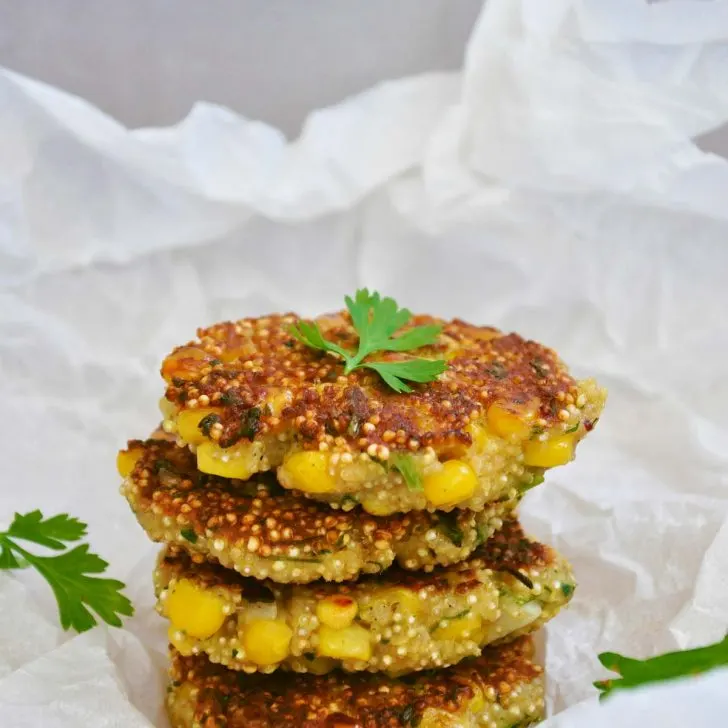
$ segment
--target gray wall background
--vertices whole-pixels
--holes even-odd
[[[214,101],[281,128],[290,138],[296,136],[307,113],[371,86],[378,81],[430,70],[456,70],[461,64],[465,45],[483,0],[0,0],[0,64],[83,96],[129,126],[168,125],[182,119],[196,100]],[[728,156],[728,127],[708,136],[701,145]]]
[[[425,71],[457,69],[461,65],[464,47],[481,6],[481,0],[217,0],[0,0],[0,64],[81,95],[130,126],[165,125],[181,119],[197,99],[218,102],[250,116],[273,124],[295,136],[307,111],[334,103],[381,80]]]

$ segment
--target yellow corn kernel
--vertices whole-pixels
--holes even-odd
[[[534,400],[523,405],[508,403],[495,402],[487,410],[488,426],[498,435],[505,438],[515,437],[519,439],[524,439],[530,435],[533,421],[538,411],[538,402]]]
[[[573,458],[574,450],[574,436],[569,434],[555,436],[543,441],[537,439],[529,441],[524,448],[524,465],[548,468],[568,463]]]
[[[289,406],[293,399],[291,391],[285,389],[272,392],[269,393],[269,395],[266,399],[266,404],[270,407],[271,415],[275,417],[279,417],[285,407]]]
[[[173,403],[169,401],[166,397],[162,397],[159,401],[158,405],[161,412],[165,419],[172,419],[177,411],[177,406]]]
[[[417,593],[409,589],[401,588],[394,588],[388,597],[393,601],[397,603],[399,610],[409,615],[414,615],[418,614],[422,606],[422,602]]]
[[[208,439],[203,432],[199,429],[199,425],[202,420],[209,415],[214,414],[218,414],[222,411],[220,408],[204,407],[206,408],[189,409],[181,410],[178,415],[176,421],[177,432],[182,439],[187,443],[196,445],[204,443]]]
[[[133,470],[136,463],[144,452],[141,448],[131,448],[133,449],[119,451],[116,462],[118,471],[121,477],[125,478],[129,476]]]
[[[473,443],[473,449],[480,453],[481,453],[485,450],[488,440],[492,439],[488,432],[487,428],[481,424],[473,422],[466,427],[466,431],[471,435]]]
[[[456,504],[470,498],[475,491],[478,481],[476,474],[470,465],[463,461],[457,460],[449,460],[444,463],[440,469],[425,476],[423,480],[423,489],[428,501],[434,505]]]
[[[375,497],[366,498],[362,499],[361,504],[362,508],[368,513],[375,516],[386,516],[390,515],[396,511],[396,508],[382,500],[374,496]]]
[[[366,661],[371,658],[371,650],[370,633],[360,625],[354,625],[341,629],[336,629],[323,625],[319,630],[319,637],[318,654],[322,656],[345,660],[352,659]]]
[[[373,600],[373,607],[379,609],[383,608],[388,609],[395,605],[397,610],[404,613],[409,616],[418,614],[421,608],[422,603],[417,593],[411,590],[400,587],[395,587],[390,589],[382,590],[380,599]]]
[[[482,625],[482,616],[471,611],[463,616],[443,621],[436,629],[433,634],[436,639],[451,640],[457,640],[465,638],[472,638],[476,636]]]
[[[358,611],[358,606],[355,600],[345,595],[336,595],[324,599],[317,604],[316,611],[317,616],[321,623],[329,627],[336,629],[342,629],[351,625]]]
[[[248,659],[261,666],[273,665],[282,662],[289,654],[289,647],[293,632],[285,622],[279,620],[261,619],[247,624],[243,635],[243,645]]]
[[[238,346],[224,349],[219,355],[218,358],[223,362],[228,363],[236,361],[243,361],[252,357],[256,353],[256,348],[253,342],[249,340],[241,340]]]
[[[326,453],[318,451],[299,451],[290,456],[281,467],[279,475],[286,486],[296,488],[307,493],[328,493],[336,490],[336,481],[329,471],[329,458]]]
[[[185,346],[177,349],[165,359],[162,365],[161,372],[164,379],[170,384],[174,379],[193,380],[201,378],[201,369],[205,368],[214,358],[204,350],[196,347]]]
[[[189,656],[193,654],[193,642],[180,630],[173,625],[168,628],[168,637],[169,641],[175,648],[178,652],[184,656]]]
[[[484,710],[486,703],[484,693],[478,686],[471,682],[469,685],[473,692],[473,697],[468,706],[469,712],[473,715],[478,715]]]
[[[336,661],[331,658],[323,657],[315,657],[311,660],[307,658],[312,657],[310,653],[306,659],[306,672],[315,675],[324,675],[333,671],[337,665]],[[332,728],[337,728],[335,724]]]
[[[211,441],[205,441],[197,447],[196,453],[198,469],[202,472],[223,477],[247,480],[257,471],[253,444],[248,442],[239,443],[233,447],[224,449]]]
[[[216,633],[224,623],[226,616],[224,611],[225,603],[223,599],[213,592],[200,587],[189,580],[181,578],[170,590],[164,604],[165,611],[174,628],[181,631],[194,638],[205,639]]]

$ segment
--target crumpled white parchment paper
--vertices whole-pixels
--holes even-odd
[[[123,631],[100,629],[79,637],[61,633],[49,591],[33,573],[0,574],[0,713],[7,728],[163,727],[164,624],[153,614],[150,575],[155,553],[117,492],[115,453],[128,437],[144,436],[155,422],[162,386],[157,370],[163,355],[203,323],[290,308],[306,314],[340,307],[342,296],[362,283],[387,292],[414,308],[520,331],[556,347],[578,374],[594,374],[611,390],[607,413],[572,465],[552,472],[546,484],[529,495],[523,514],[528,526],[572,558],[580,584],[571,608],[547,627],[547,658],[553,727],[719,725],[727,713],[725,672],[596,704],[591,681],[603,674],[595,656],[605,649],[641,656],[720,639],[728,623],[728,380],[724,373],[728,344],[728,161],[700,151],[691,139],[728,120],[728,2],[675,2],[645,4],[621,0],[490,0],[474,32],[462,74],[433,74],[390,82],[310,116],[299,140],[289,145],[277,130],[208,104],[199,104],[174,128],[129,131],[79,99],[7,71],[0,72],[0,392],[2,415],[0,523],[19,510],[68,511],[90,523],[90,541],[127,585],[138,612]]]

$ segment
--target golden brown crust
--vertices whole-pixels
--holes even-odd
[[[298,318],[294,313],[222,323],[198,331],[198,339],[174,350],[164,363],[161,371],[169,383],[165,397],[180,408],[220,407],[220,428],[215,437],[223,448],[245,438],[252,440],[282,432],[295,437],[305,447],[318,448],[321,443],[344,442],[350,450],[365,452],[373,445],[391,450],[415,450],[430,446],[439,452],[470,446],[472,439],[467,424],[479,418],[493,401],[518,404],[538,401],[541,427],[562,423],[558,413],[578,398],[577,385],[553,350],[539,344],[489,327],[477,327],[460,320],[446,321],[428,316],[415,316],[409,325],[442,324],[443,331],[435,345],[416,350],[418,357],[447,359],[448,369],[437,381],[415,386],[411,394],[398,394],[386,386],[377,374],[362,368],[344,376],[342,363],[332,356],[298,343],[289,332]],[[325,337],[348,349],[356,349],[357,336],[347,312],[317,318]],[[266,406],[273,394],[281,391],[290,392],[287,406],[275,414]],[[376,358],[383,360],[408,357],[404,354],[389,353]]]
[[[480,657],[469,659],[448,669],[395,678],[380,675],[335,673],[324,676],[305,675],[293,677],[283,672],[268,676],[244,676],[213,664],[202,657],[182,657],[172,649],[171,685],[168,704],[174,726],[226,726],[230,728],[273,728],[295,726],[299,728],[376,728],[419,725],[427,711],[436,710],[452,716],[468,716],[468,721],[456,724],[472,725],[470,715],[495,715],[511,710],[507,725],[528,725],[540,717],[542,706],[542,668],[532,662],[533,646],[530,638],[521,638],[509,644],[486,649]]]
[[[379,589],[395,587],[416,592],[427,590],[430,595],[452,593],[462,595],[481,587],[483,569],[511,574],[521,581],[531,569],[545,570],[562,560],[566,570],[566,562],[549,546],[527,538],[518,520],[509,520],[468,559],[446,567],[437,567],[432,572],[408,571],[395,566],[378,575],[363,576],[357,581],[331,585],[319,581],[305,586],[306,593],[321,598],[335,594],[344,594],[367,590],[367,585]],[[250,578],[245,578],[213,561],[200,562],[194,567],[186,550],[171,545],[161,556],[161,566],[182,577],[198,582],[205,588],[221,586],[251,601],[265,600],[265,594],[282,589],[272,584]]]
[[[374,517],[358,509],[346,511],[332,509],[322,503],[298,497],[278,486],[271,475],[260,475],[251,481],[237,481],[202,473],[197,470],[195,456],[188,449],[160,439],[129,441],[127,451],[139,456],[122,489],[140,521],[155,540],[171,540],[164,532],[179,534],[178,543],[191,552],[222,561],[227,566],[237,568],[245,559],[230,554],[237,553],[256,557],[260,563],[268,565],[267,571],[241,571],[252,576],[302,583],[319,578],[338,580],[354,578],[361,572],[377,573],[388,567],[395,558],[408,569],[423,568],[452,563],[465,558],[500,526],[516,505],[517,501],[500,502],[481,512],[457,511],[450,515],[417,511]],[[279,562],[297,567],[294,572],[281,569]]]

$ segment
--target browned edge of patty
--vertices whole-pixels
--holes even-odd
[[[262,474],[249,481],[233,480],[198,472],[194,453],[163,439],[129,440],[128,449],[142,451],[129,477],[139,491],[137,509],[151,509],[178,522],[186,538],[192,542],[212,532],[214,536],[245,549],[254,545],[255,553],[263,557],[289,557],[291,549],[297,549],[301,558],[345,550],[350,539],[350,532],[356,531],[358,538],[375,545],[379,542],[397,542],[433,528],[448,534],[451,539],[458,539],[461,528],[472,516],[471,512],[435,513],[416,511],[374,517],[358,508],[347,511],[332,509],[326,504],[299,497],[280,487],[272,474]],[[517,501],[504,503],[506,513],[517,505]]]
[[[397,678],[367,673],[350,674],[337,672],[322,676],[277,673],[268,676],[240,674],[211,663],[202,656],[184,657],[172,649],[171,692],[186,683],[198,688],[194,709],[195,719],[202,724],[238,728],[295,726],[299,728],[329,728],[351,726],[374,728],[389,726],[417,726],[428,707],[454,713],[464,710],[479,693],[486,701],[507,704],[518,686],[541,680],[542,668],[532,662],[534,648],[531,638],[524,637],[504,645],[486,648],[480,657],[466,659],[457,665],[443,670],[427,671]]]
[[[168,383],[166,398],[180,408],[207,406],[220,408],[216,438],[221,447],[229,447],[242,439],[252,440],[291,431],[303,447],[317,449],[321,443],[342,439],[352,450],[364,452],[372,445],[389,449],[413,451],[432,445],[438,453],[455,456],[469,447],[473,439],[466,426],[475,419],[482,419],[488,406],[497,400],[508,405],[539,401],[538,416],[545,428],[560,423],[559,412],[579,395],[576,383],[553,350],[513,333],[506,335],[494,328],[476,326],[457,319],[448,321],[425,315],[414,317],[409,326],[439,324],[444,328],[435,345],[416,350],[415,356],[447,359],[448,369],[434,382],[414,385],[412,393],[397,394],[370,370],[358,369],[345,376],[341,360],[299,343],[290,333],[291,325],[300,320],[294,313],[220,323],[197,331],[198,339],[175,349],[165,360],[161,370]],[[325,336],[351,351],[356,349],[358,338],[347,311],[317,319]],[[267,401],[276,391],[288,391],[292,399],[278,414],[267,407]],[[385,360],[408,358],[411,353],[387,353],[375,358]]]

